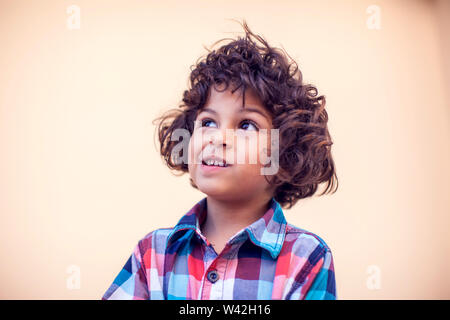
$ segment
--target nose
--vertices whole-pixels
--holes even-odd
[[[225,129],[215,130],[213,132],[209,133],[208,140],[208,144],[213,146],[217,148],[223,148],[227,149],[231,147],[232,146],[233,136],[233,130],[231,129]]]

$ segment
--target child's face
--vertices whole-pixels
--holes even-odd
[[[201,191],[209,196],[222,200],[237,201],[250,199],[256,197],[272,198],[273,189],[269,185],[261,171],[264,165],[261,160],[260,153],[263,148],[267,148],[265,153],[270,156],[270,130],[272,126],[271,117],[256,94],[250,89],[246,89],[245,108],[242,107],[242,96],[238,89],[233,93],[229,90],[222,92],[216,91],[212,85],[210,98],[197,116],[196,121],[189,145],[189,174],[194,182]],[[213,155],[220,159],[224,159],[229,166],[225,167],[209,166],[202,164],[202,160]],[[262,140],[261,129],[266,129],[266,140]],[[253,112],[249,109],[254,109],[260,112]]]

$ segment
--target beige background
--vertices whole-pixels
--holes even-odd
[[[334,254],[339,299],[450,299],[449,170],[450,156],[450,1],[405,0],[401,1],[276,1],[156,1],[68,0],[48,1],[0,0],[0,299],[99,299],[118,273],[139,239],[156,228],[173,226],[204,195],[189,186],[188,176],[176,177],[163,165],[154,143],[154,127],[151,122],[161,112],[177,105],[186,86],[190,67],[209,45],[221,38],[240,34],[241,27],[230,19],[246,20],[253,31],[262,35],[274,46],[283,46],[298,63],[306,81],[315,84],[326,97],[335,158],[340,185],[337,194],[303,200],[285,214],[289,222],[319,235],[328,243]],[[367,22],[371,15],[365,11],[371,5],[378,5],[381,11],[381,30],[368,29]],[[80,29],[69,30],[67,8],[75,3],[81,9]],[[80,269],[79,288],[68,286],[76,275],[70,266]],[[378,287],[370,286],[376,276],[372,270],[380,270]]]

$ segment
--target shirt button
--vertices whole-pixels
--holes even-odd
[[[211,283],[214,283],[219,279],[219,275],[217,271],[215,270],[213,270],[208,273],[207,278]]]

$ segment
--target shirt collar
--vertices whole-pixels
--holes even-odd
[[[280,252],[285,238],[287,223],[280,205],[273,197],[270,201],[269,208],[262,217],[236,234],[233,238],[237,240],[241,240],[246,238],[247,233],[252,243],[268,251],[275,260]],[[188,240],[195,233],[204,239],[200,227],[206,217],[207,198],[205,197],[194,205],[180,220],[169,235],[167,241],[167,248],[177,240],[182,242]]]

